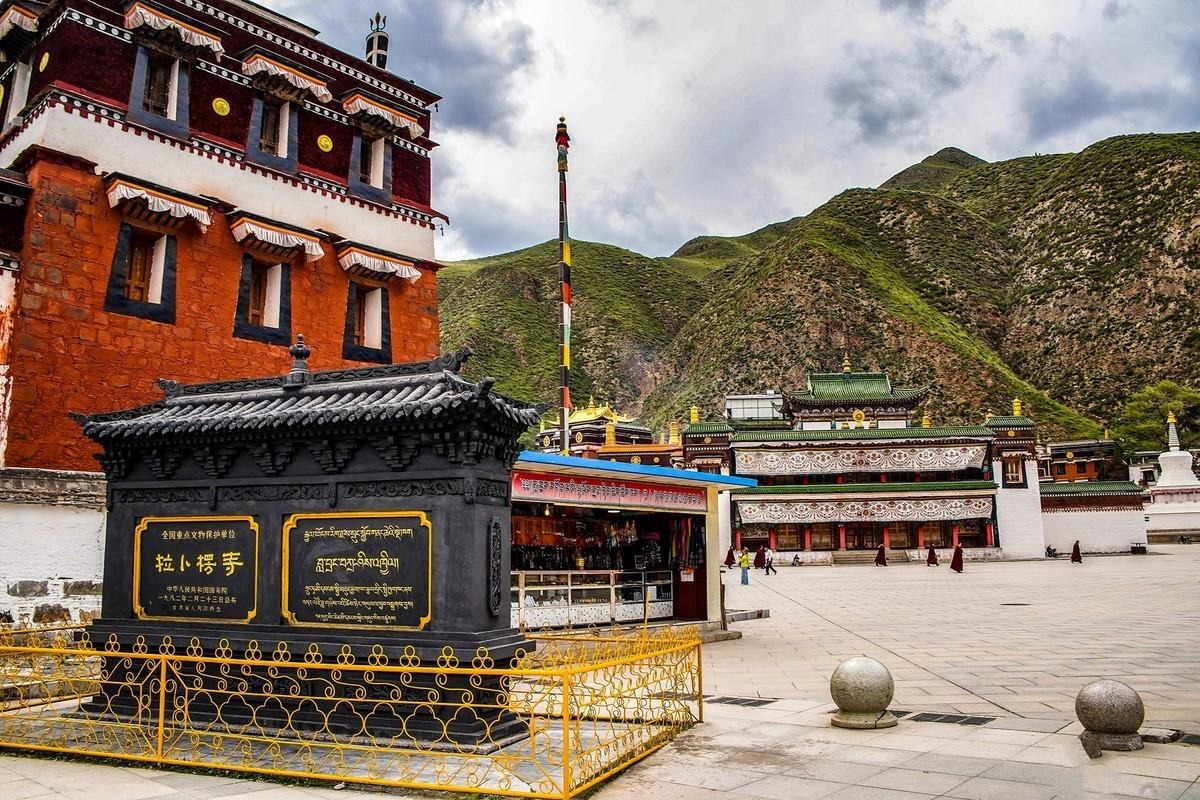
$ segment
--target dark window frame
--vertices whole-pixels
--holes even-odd
[[[349,188],[352,193],[363,198],[388,205],[392,204],[391,197],[393,158],[393,145],[388,135],[376,137],[360,128],[355,129],[351,146],[350,161],[347,178]],[[382,149],[382,186],[374,186],[368,181],[363,181],[360,176],[361,159],[364,145],[381,139],[384,143]]]
[[[259,92],[254,99],[245,150],[246,160],[285,172],[293,173],[298,170],[298,146],[299,104]],[[263,149],[263,129],[266,105],[269,101],[287,105],[287,137],[285,156]]]
[[[176,118],[172,119],[147,111],[144,107],[150,61],[152,57],[157,57],[160,53],[144,45],[138,45],[127,113],[127,120],[180,139],[188,138],[190,131],[190,116],[189,112],[190,98],[189,82],[190,64],[186,59],[175,58],[178,64],[176,86]],[[168,54],[165,58],[174,58]]]
[[[142,318],[166,324],[174,324],[176,320],[177,249],[177,238],[171,233],[160,233],[144,228],[135,229],[150,236],[165,237],[162,284],[159,304],[127,298],[127,286],[128,274],[131,264],[131,250],[135,227],[127,222],[122,221],[112,262],[104,303],[104,311]]]
[[[350,281],[348,285],[342,357],[349,360],[377,363],[392,363],[390,319],[390,301],[388,287]],[[381,293],[381,347],[373,348],[358,344],[354,341],[360,290],[372,291],[378,289]]]
[[[177,60],[161,53],[149,52],[147,58],[144,86],[142,96],[142,110],[165,119],[172,119],[168,116],[171,104],[171,73],[176,71]]]
[[[1001,460],[1001,485],[1005,488],[1024,488],[1028,486],[1028,481],[1025,466],[1024,456],[1018,455],[1002,455]],[[1019,480],[1010,480],[1008,472],[1009,465],[1015,463],[1020,476]]]
[[[282,346],[289,346],[291,342],[291,305],[290,276],[291,264],[286,261],[277,262],[280,266],[279,327],[272,327],[251,323],[249,317],[250,295],[255,262],[267,267],[275,265],[256,258],[251,253],[243,253],[233,331],[235,338]]]

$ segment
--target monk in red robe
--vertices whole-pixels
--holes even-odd
[[[728,568],[732,568],[735,563],[734,547],[731,545],[727,553],[727,555],[724,561],[724,565]]]
[[[951,565],[951,569],[957,573],[962,573],[964,564],[963,551],[961,545],[955,545]]]
[[[1082,557],[1079,540],[1076,540],[1073,547],[1070,559],[1070,563],[1082,563]]]
[[[927,566],[939,566],[939,559],[933,545],[929,545],[928,549],[927,560],[926,559]]]
[[[753,564],[756,569],[764,569],[766,562],[766,558],[764,546],[760,546],[756,552],[754,557]]]
[[[886,553],[884,546],[880,544],[874,562],[876,566],[886,566],[888,565]]]

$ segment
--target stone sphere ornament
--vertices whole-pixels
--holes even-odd
[[[834,671],[830,680],[830,693],[839,710],[831,718],[832,726],[855,729],[873,729],[893,727],[899,721],[887,708],[894,696],[894,681],[888,669],[877,660],[861,655],[842,662]]]
[[[1082,745],[1089,758],[1099,758],[1103,750],[1130,751],[1143,749],[1144,745],[1138,733],[1144,720],[1145,712],[1143,701],[1135,690],[1122,682],[1109,679],[1101,679],[1088,684],[1081,688],[1076,698],[1075,705],[1076,716],[1085,729],[1079,736]]]

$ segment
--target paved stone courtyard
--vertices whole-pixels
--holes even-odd
[[[1079,687],[1098,677],[1114,677],[1138,688],[1147,706],[1147,723],[1200,733],[1200,546],[1169,546],[1147,557],[1093,557],[1076,567],[1067,562],[969,563],[963,575],[919,565],[784,568],[769,578],[755,571],[749,588],[728,581],[729,608],[770,608],[771,618],[737,623],[745,638],[705,646],[705,721],[594,794],[598,800],[707,800],[732,795],[742,800],[922,800],[933,796],[969,800],[1039,800],[1129,797],[1200,800],[1200,745],[1150,744],[1140,753],[1107,753],[1097,761],[1088,760],[1077,741],[1072,702]],[[59,798],[145,800],[196,800],[219,797],[264,800],[377,797],[375,792],[275,785],[268,782],[0,755],[0,799]],[[914,712],[955,712],[996,718],[979,726],[905,720],[883,732],[831,729],[828,678],[840,660],[863,653],[885,662],[897,680],[894,708]],[[716,697],[761,698],[767,703],[757,708],[710,701]],[[387,796],[446,797],[398,792]]]

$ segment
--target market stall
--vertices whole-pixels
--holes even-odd
[[[526,451],[518,458],[512,477],[512,623],[526,628],[666,620],[714,620],[719,618],[718,494],[723,490],[754,485],[754,480],[680,470]]]

